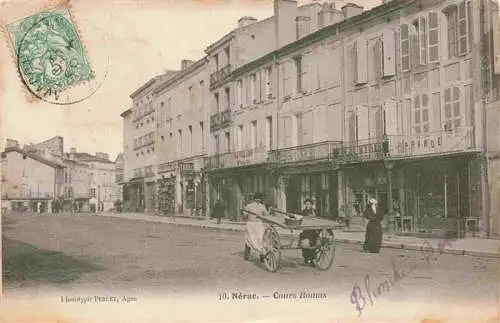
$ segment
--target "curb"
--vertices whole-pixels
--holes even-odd
[[[459,255],[464,255],[477,257],[492,258],[500,258],[500,254],[494,252],[474,251],[470,251],[459,249],[446,249],[442,251],[442,254]],[[235,228],[219,227],[207,225],[200,225],[183,223],[167,222],[170,224],[181,226],[196,227],[200,228],[236,232],[241,232],[245,230],[242,228]],[[422,246],[408,244],[390,243],[386,243],[382,242],[382,248],[407,250],[420,251],[422,250]],[[362,245],[362,241],[342,238],[338,238],[334,240],[338,243],[353,245]],[[285,233],[284,237],[289,237],[291,236]]]

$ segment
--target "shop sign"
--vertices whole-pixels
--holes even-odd
[[[384,147],[383,142],[376,142],[378,143],[373,143],[343,148],[340,151],[340,159],[345,162],[364,161],[381,159],[384,154]]]

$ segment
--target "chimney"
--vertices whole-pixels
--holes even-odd
[[[303,16],[299,16],[297,17],[296,18],[296,39],[299,39],[309,34],[310,32],[311,18],[309,17]]]
[[[241,17],[238,21],[238,28],[244,27],[249,25],[257,21],[257,19],[253,17],[247,16],[243,16],[245,17]]]
[[[341,8],[344,15],[344,19],[347,19],[360,14],[362,13],[364,8],[355,4],[351,3],[347,3]]]
[[[274,0],[274,13],[276,21],[276,44],[277,48],[281,48],[287,45],[296,40],[296,20],[298,8],[297,7],[297,0]]]
[[[194,63],[193,62],[192,60],[183,59],[185,60],[181,60],[181,70],[185,70],[187,68]]]
[[[75,154],[77,151],[75,147],[71,147],[73,148],[70,148],[70,152],[71,154]]]

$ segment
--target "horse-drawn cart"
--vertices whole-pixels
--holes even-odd
[[[262,261],[268,271],[274,272],[279,268],[283,251],[292,249],[299,250],[310,250],[312,253],[312,263],[314,267],[320,270],[328,270],[332,265],[335,255],[335,240],[333,230],[337,225],[334,221],[317,217],[304,217],[294,214],[272,209],[269,216],[254,215],[267,225],[263,237],[263,246],[265,251],[263,256]],[[305,230],[317,232],[317,237],[315,243],[310,243],[309,239],[301,239],[297,233]],[[282,242],[280,235],[277,228],[290,230],[291,237],[287,243]],[[248,211],[242,210],[242,212],[249,213]],[[246,245],[246,250],[250,247]]]

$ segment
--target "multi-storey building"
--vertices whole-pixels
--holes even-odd
[[[125,110],[121,115],[124,120],[124,157],[125,161],[124,176],[124,206],[125,210],[140,212],[147,210],[150,211],[155,209],[155,204],[156,188],[154,185],[155,175],[155,168],[157,164],[155,149],[156,134],[155,107],[153,101],[153,91],[161,82],[174,76],[177,72],[173,71],[167,71],[161,75],[155,76],[131,94],[132,104],[132,108]]]
[[[95,212],[110,211],[114,209],[114,205],[116,201],[121,199],[120,193],[121,191],[119,186],[116,182],[116,169],[115,162],[109,160],[109,155],[106,153],[99,152],[93,155],[87,153],[77,152],[75,148],[71,148],[70,153],[66,155],[68,159],[78,163],[86,165],[88,171],[87,175],[89,185],[88,188],[89,207],[91,212]]]
[[[67,158],[69,154],[67,154],[63,161],[65,166],[64,175],[63,193],[64,199],[64,203],[63,207],[65,211],[86,212],[90,210],[89,199],[90,201],[90,176],[89,167],[87,164]]]
[[[208,83],[207,60],[203,58],[195,62],[184,59],[181,63],[181,70],[174,76],[159,83],[154,92],[154,104],[156,108],[156,146],[155,154],[157,163],[156,178],[158,184],[159,202],[157,206],[162,212],[192,215],[196,214],[202,215],[205,203],[205,185],[201,171],[206,151],[209,117],[206,101]]]
[[[415,231],[451,230],[480,227],[483,232],[494,233],[489,215],[486,148],[486,105],[483,93],[498,82],[498,78],[489,67],[493,66],[492,21],[489,17],[496,3],[488,1],[431,1],[393,0],[366,12],[359,6],[347,4],[339,12],[331,6],[314,4],[304,9],[291,0],[275,0],[275,17],[238,28],[207,49],[212,73],[210,87],[213,105],[210,127],[213,135],[206,167],[214,194],[222,196],[230,210],[236,214],[248,193],[261,189],[267,193],[270,203],[292,212],[300,211],[304,198],[313,198],[320,213],[325,216],[359,219],[369,197],[376,197],[388,213],[397,213],[400,230]],[[258,31],[274,39],[275,49],[266,42],[261,53],[256,45],[260,38]],[[255,41],[255,46],[245,43]]]
[[[7,208],[16,211],[47,212],[51,212],[52,202],[60,197],[64,176],[64,164],[53,156],[47,149],[42,151],[36,150],[32,147],[28,146],[21,148],[17,141],[8,139],[6,147],[2,154],[2,200],[8,202],[3,205]]]

